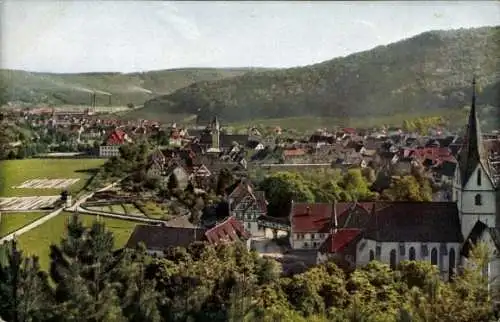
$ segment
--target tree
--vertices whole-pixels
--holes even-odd
[[[343,178],[341,185],[344,190],[350,195],[353,200],[357,200],[364,201],[371,200],[374,198],[374,194],[370,190],[367,182],[362,175],[360,169],[352,169],[347,172]]]
[[[114,286],[110,281],[113,275],[116,262],[112,253],[113,245],[113,235],[107,231],[102,223],[94,222],[89,230],[85,229],[79,220],[76,214],[68,222],[68,236],[62,239],[60,246],[52,245],[50,254],[51,260],[51,276],[56,284],[56,299],[59,317],[68,320],[81,320],[83,316],[86,321],[101,321],[106,320],[119,321],[123,320],[119,299]]]
[[[226,168],[224,168],[220,170],[217,180],[216,194],[218,195],[222,195],[222,196],[226,194],[226,189],[233,184],[234,180],[234,176],[232,175],[231,171]]]
[[[260,189],[264,191],[269,204],[268,209],[270,213],[279,216],[288,216],[290,209],[290,204],[292,200],[296,202],[314,202],[314,196],[307,184],[301,176],[295,173],[285,172],[277,172],[265,178],[260,184]]]
[[[432,190],[428,182],[423,182],[420,185],[417,179],[413,176],[405,176],[403,177],[394,179],[391,184],[390,188],[384,190],[383,195],[386,199],[397,201],[432,201]]]
[[[49,315],[48,308],[51,304],[50,290],[46,274],[41,271],[37,257],[33,257],[25,258],[20,250],[17,249],[17,243],[15,240],[1,247],[7,252],[5,261],[0,264],[0,317],[8,321],[42,321],[47,319]]]

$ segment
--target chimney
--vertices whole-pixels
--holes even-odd
[[[108,98],[109,102],[108,100],[108,106],[111,106],[112,104],[112,95],[109,95]]]
[[[90,108],[93,108],[94,102],[94,93],[91,93],[90,96]]]
[[[309,205],[308,207],[307,205],[306,210],[306,214],[309,215],[310,215],[311,210]]]
[[[92,106],[95,111],[96,103],[96,94],[95,91],[92,95]]]

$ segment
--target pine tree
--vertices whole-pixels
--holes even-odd
[[[102,223],[94,222],[91,228],[87,231],[77,217],[73,216],[68,223],[68,236],[62,240],[60,246],[51,245],[51,275],[56,284],[56,298],[59,318],[71,321],[119,321],[123,320],[120,304],[120,300],[116,293],[116,286],[110,280],[115,264],[115,260],[112,251],[114,243],[112,234],[106,230]]]
[[[50,291],[46,274],[42,273],[39,265],[38,258],[34,257],[24,258],[21,251],[18,250],[16,241],[15,240],[4,246],[4,252],[7,248],[6,262],[0,264],[0,313],[2,318],[8,321],[20,321],[24,322],[37,321],[43,321],[47,316],[49,307],[51,303]]]

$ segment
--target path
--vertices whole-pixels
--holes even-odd
[[[71,209],[75,209],[79,208],[80,204],[86,201],[88,198],[92,197],[94,193],[93,192],[83,196],[76,201],[72,207],[65,208],[63,207],[59,208],[45,216],[44,216],[37,220],[1,238],[0,239],[0,245],[7,241],[9,241],[20,235],[29,231],[37,227],[51,219],[59,215],[63,210],[67,210],[71,211]],[[97,191],[105,191],[110,189],[116,185],[120,180],[103,188]]]
[[[168,223],[168,221],[159,219],[153,219],[145,217],[138,216],[134,216],[107,212],[94,210],[89,210],[81,207],[77,207],[76,210],[73,206],[70,210],[68,207],[68,211],[76,212],[86,214],[96,215],[106,217],[121,219],[142,222],[151,223],[155,224]]]

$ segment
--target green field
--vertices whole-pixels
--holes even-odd
[[[93,170],[103,165],[106,160],[102,159],[26,159],[22,160],[12,160],[0,161],[0,197],[19,196],[58,195],[62,189],[24,189],[12,188],[30,179],[49,179],[80,178],[80,180],[69,187],[69,192],[76,193],[83,189],[93,174]]]
[[[463,124],[466,119],[466,111],[458,110],[450,110],[444,109],[438,112],[436,110],[427,112],[423,111],[420,113],[404,113],[387,116],[368,116],[364,118],[346,118],[324,117],[318,117],[310,116],[273,119],[260,119],[230,123],[226,125],[237,129],[242,128],[247,129],[249,125],[268,127],[279,126],[285,129],[293,129],[302,132],[313,131],[320,128],[326,128],[331,129],[337,126],[342,127],[357,127],[361,128],[376,127],[384,125],[401,126],[405,120],[422,117],[437,116],[442,116],[449,120],[453,125],[454,123]]]
[[[108,212],[133,216],[146,216],[133,204],[112,204],[114,205],[95,206],[87,207],[88,210],[92,210],[99,211]]]
[[[11,213],[2,213],[0,223],[0,238],[7,235],[40,218],[46,215],[46,212],[13,212]]]
[[[49,269],[49,246],[52,244],[59,244],[61,240],[66,234],[66,227],[67,221],[72,214],[63,212],[62,214],[46,222],[32,230],[21,235],[18,240],[19,244],[25,255],[36,255],[40,258],[40,262],[42,269]],[[129,238],[134,228],[139,223],[119,219],[99,217],[104,222],[107,229],[113,232],[115,240],[115,248],[120,248],[124,246]],[[85,215],[79,214],[80,217],[85,226],[90,226],[97,217],[93,215]]]

